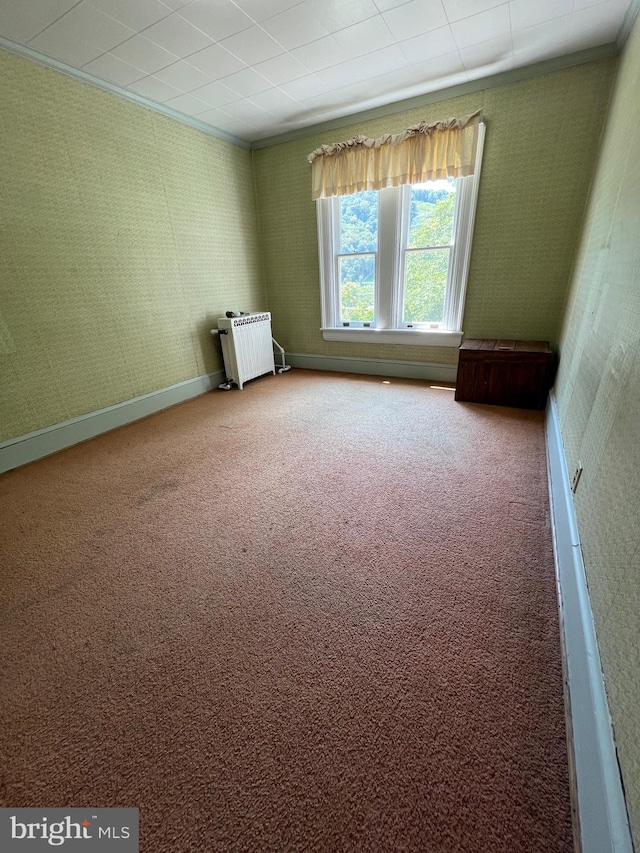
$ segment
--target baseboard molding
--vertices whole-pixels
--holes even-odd
[[[286,362],[293,367],[320,370],[372,375],[390,376],[400,378],[408,378],[455,383],[458,365],[406,361],[394,361],[381,359],[292,353],[286,352]]]
[[[602,671],[569,478],[555,399],[552,392],[547,408],[546,429],[550,499],[566,681],[570,709],[568,723],[571,739],[576,808],[579,824],[580,846],[582,853],[634,853]]]
[[[4,472],[31,462],[88,439],[209,391],[224,380],[224,372],[220,370],[211,374],[199,376],[111,406],[0,443],[0,473]]]

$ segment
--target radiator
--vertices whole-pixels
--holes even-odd
[[[244,382],[267,373],[275,374],[275,369],[271,327],[271,314],[266,312],[227,318],[218,318],[218,332],[220,337],[227,379],[227,383],[233,382],[242,390]]]

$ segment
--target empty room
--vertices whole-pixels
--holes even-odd
[[[0,850],[101,849],[135,853],[501,853],[631,853],[640,846],[640,504],[635,467],[640,458],[640,3],[629,0],[0,0]]]

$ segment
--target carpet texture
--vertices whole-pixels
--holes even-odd
[[[138,806],[143,853],[195,851],[386,851],[504,853],[572,850],[559,636],[548,506],[542,413],[454,403],[452,390],[430,388],[425,382],[298,371],[249,383],[243,391],[214,392],[0,477],[1,805],[22,806]]]

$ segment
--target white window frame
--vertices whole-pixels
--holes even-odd
[[[378,208],[379,224],[376,257],[375,306],[375,322],[365,326],[362,322],[350,322],[348,328],[340,323],[340,299],[337,258],[340,243],[339,224],[339,197],[321,198],[316,201],[320,275],[322,330],[324,341],[340,341],[458,347],[463,339],[462,324],[485,134],[485,125],[481,122],[478,127],[476,162],[474,175],[456,180],[456,206],[442,324],[436,329],[427,324],[413,324],[413,329],[402,323],[402,291],[404,284],[404,259],[407,242],[410,185],[382,190],[378,192]]]

